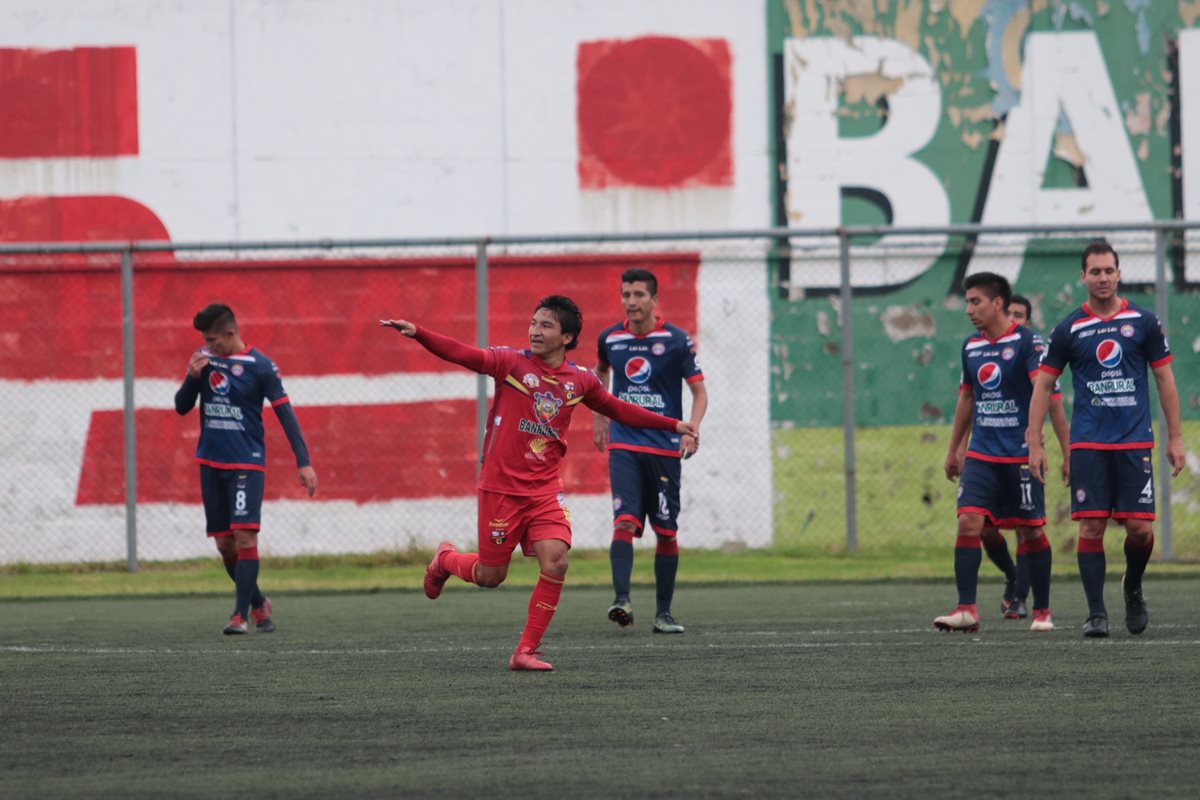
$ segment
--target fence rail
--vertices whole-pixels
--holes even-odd
[[[168,559],[207,553],[193,465],[196,419],[176,419],[169,400],[199,337],[190,327],[191,314],[210,300],[233,305],[249,341],[276,358],[308,436],[323,487],[315,503],[288,486],[288,449],[273,430],[263,541],[266,553],[355,552],[429,545],[442,538],[474,542],[472,479],[487,411],[487,384],[371,329],[378,316],[403,314],[480,345],[522,343],[529,312],[540,295],[561,292],[577,297],[586,314],[579,364],[593,366],[595,332],[622,317],[617,288],[623,268],[647,265],[659,274],[664,315],[695,333],[712,399],[701,453],[685,466],[681,541],[687,546],[849,551],[940,542],[952,526],[954,499],[939,477],[962,337],[968,330],[956,288],[963,274],[985,268],[1002,272],[1036,302],[1035,318],[1045,329],[1084,297],[1077,283],[1080,242],[1103,234],[1120,250],[1130,296],[1156,310],[1165,325],[1196,318],[1194,232],[1200,223],[1166,222],[1095,226],[897,228],[866,226],[813,230],[783,228],[675,233],[246,242],[99,242],[0,245],[0,275],[10,298],[0,395],[17,422],[5,431],[6,521],[0,528],[0,562],[65,561]],[[577,421],[565,475],[578,545],[603,546],[611,526],[606,471],[585,423]],[[1172,482],[1162,447],[1158,470],[1160,557],[1200,557],[1195,469]],[[1190,452],[1196,451],[1196,346],[1175,352]],[[1047,492],[1053,535],[1069,536],[1062,489]]]

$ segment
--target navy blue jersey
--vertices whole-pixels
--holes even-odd
[[[1110,318],[1097,317],[1086,304],[1065,317],[1053,330],[1042,363],[1042,369],[1058,377],[1070,365],[1075,393],[1070,439],[1072,449],[1145,449],[1153,446],[1147,369],[1169,364],[1172,359],[1159,319],[1154,313],[1122,299],[1120,310]]]
[[[199,463],[218,468],[265,470],[265,453],[262,411],[265,400],[278,410],[289,401],[274,362],[259,350],[248,347],[240,353],[227,356],[217,356],[204,351],[209,360],[198,381],[188,377],[180,394],[192,394],[198,386],[200,405],[200,434],[195,457]],[[300,449],[297,454],[298,466],[308,466],[307,453],[300,438]]]
[[[1022,463],[1028,461],[1028,450],[1025,438],[1031,397],[1043,349],[1042,338],[1028,328],[1012,323],[1005,333],[993,341],[980,331],[967,338],[962,347],[962,375],[960,391],[973,393],[972,434],[967,456],[996,463]]]
[[[658,320],[655,329],[644,335],[635,334],[628,330],[628,321],[610,326],[601,331],[598,338],[599,368],[611,368],[613,374],[612,391],[619,398],[668,417],[683,419],[682,384],[703,380],[703,374],[697,360],[694,345],[687,333],[677,326]],[[610,427],[610,448],[679,456],[680,436],[672,431],[628,427],[613,420]]]

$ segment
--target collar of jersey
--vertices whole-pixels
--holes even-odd
[[[638,338],[643,338],[652,334],[658,331],[665,330],[665,321],[659,317],[655,317],[655,327],[646,333],[642,334],[637,334],[632,332],[629,327],[629,319],[624,320],[622,326],[625,331]]]
[[[1122,297],[1119,309],[1108,317],[1101,317],[1097,314],[1085,302],[1082,306],[1082,310],[1087,317],[1094,317],[1104,322],[1110,321],[1123,312],[1127,310],[1128,304],[1127,299]]]
[[[985,340],[991,344],[996,344],[1006,337],[1013,333],[1018,326],[1018,323],[1012,322],[1008,328],[998,337],[994,340],[989,338],[982,330],[977,330],[977,334],[980,334],[974,338]]]

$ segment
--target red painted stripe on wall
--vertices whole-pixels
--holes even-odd
[[[360,503],[419,498],[475,496],[475,404],[472,400],[378,405],[322,406],[296,409],[320,480],[318,500],[348,500]],[[198,468],[193,458],[200,427],[196,409],[183,418],[170,409],[142,409],[135,414],[138,431],[138,502],[200,503]],[[124,499],[122,411],[93,412],[88,431],[76,503],[80,505],[122,504]],[[608,492],[607,458],[591,446],[590,414],[579,414],[569,434],[570,456],[564,463],[563,480],[569,492],[594,494]],[[264,410],[268,459],[265,499],[302,498],[306,495],[297,482],[295,462],[283,431],[271,411]]]
[[[138,153],[138,126],[136,52],[133,46],[119,47],[80,47],[64,50],[0,48],[0,158],[91,157],[134,155]]]

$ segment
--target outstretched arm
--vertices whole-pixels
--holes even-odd
[[[698,437],[698,431],[694,423],[676,420],[644,409],[639,406],[619,399],[600,386],[596,392],[585,395],[584,402],[595,411],[628,426],[633,427],[669,430],[676,433]]]
[[[392,328],[404,335],[417,341],[433,354],[444,360],[454,363],[481,374],[491,374],[493,359],[489,351],[467,345],[449,337],[434,333],[406,320],[380,320],[380,326]]]

